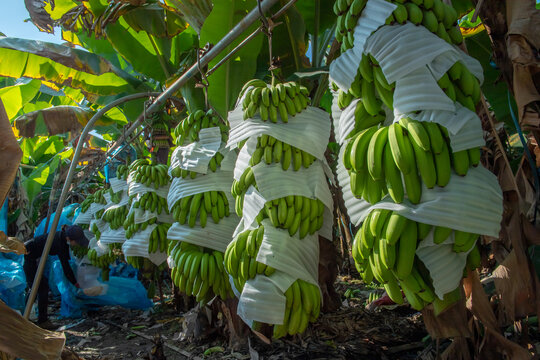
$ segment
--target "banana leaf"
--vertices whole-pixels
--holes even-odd
[[[175,12],[167,10],[158,4],[149,4],[145,6],[137,7],[122,16],[135,32],[143,31],[156,37],[165,38],[171,38],[177,35],[187,28],[187,23],[179,16]]]
[[[136,92],[138,88],[142,91],[145,86],[141,81],[114,66],[103,58],[95,54],[61,45],[38,41],[14,38],[1,38],[0,43],[0,75],[17,78],[25,77],[49,81],[59,86],[68,86],[79,89],[86,93],[105,95]]]
[[[212,1],[208,0],[164,0],[164,4],[160,5],[167,9],[167,10],[175,12],[179,16],[185,19],[186,22],[199,34],[205,21],[212,9]]]
[[[41,83],[39,80],[32,80],[28,82],[21,82],[18,84],[0,89],[0,99],[3,101],[5,110],[7,117],[11,120],[15,117],[22,107],[33,99],[38,93],[40,89]]]
[[[54,23],[49,13],[46,11],[45,6],[49,1],[45,0],[24,0],[25,5],[28,11],[32,21],[36,27],[37,27],[42,31],[49,33],[54,33]],[[52,0],[52,1],[54,5],[54,0]]]
[[[333,10],[334,0],[317,0],[319,3],[319,25],[317,30],[318,34],[322,34],[327,29],[332,27],[337,18]],[[315,34],[316,0],[298,0],[295,5],[298,11],[302,14],[307,30],[310,34]]]
[[[257,57],[261,47],[263,36],[259,34],[242,48],[210,76],[209,80],[208,97],[212,106],[219,112],[222,117],[226,118],[227,112],[233,108],[243,84],[254,76],[257,66]],[[237,0],[223,0],[215,3],[211,13],[207,18],[200,32],[200,44],[210,43],[215,44],[220,40],[238,23],[243,19],[248,12],[257,6],[256,0],[241,1]],[[209,69],[216,64],[248,35],[255,30],[258,24],[253,24],[218,56],[209,63]]]
[[[95,113],[92,109],[75,106],[56,106],[38,110],[20,116],[15,119],[14,124],[18,131],[20,136],[24,137],[47,136],[65,133],[71,131],[76,131],[81,130]],[[107,126],[114,122],[109,119],[103,118],[97,121],[96,126]]]
[[[168,59],[170,59],[171,39],[165,38],[156,38],[144,31],[136,32],[122,16],[117,22],[108,25],[105,30],[107,38],[116,51],[122,55],[133,67],[136,71],[160,82],[164,82],[171,73],[174,73],[175,69]],[[160,56],[163,63],[160,63]]]

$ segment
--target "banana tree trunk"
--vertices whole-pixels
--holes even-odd
[[[2,102],[0,99],[0,179],[0,207],[3,203],[16,175],[22,155],[22,152],[14,135],[6,112]]]

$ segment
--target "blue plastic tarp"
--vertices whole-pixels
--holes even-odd
[[[0,299],[13,309],[23,311],[25,306],[25,299],[26,279],[23,267],[23,255],[17,255],[13,253],[0,253]]]
[[[7,196],[3,204],[0,208],[0,231],[2,231],[6,234],[7,234],[8,220],[8,201]]]
[[[54,277],[50,283],[55,283],[61,296],[61,307],[60,316],[65,317],[74,318],[81,317],[84,311],[94,309],[101,306],[112,305],[118,305],[130,309],[147,309],[153,306],[153,302],[147,298],[147,294],[146,290],[140,281],[136,278],[130,278],[115,276],[110,276],[108,281],[102,284],[107,287],[105,294],[98,296],[86,296],[81,289],[76,289],[65,277],[59,260],[52,263]]]
[[[73,221],[73,217],[75,210],[79,204],[75,203],[67,206],[68,207],[63,208],[62,212],[56,231],[60,231],[63,225],[72,225]],[[39,225],[35,230],[34,237],[44,234],[48,232],[54,219],[55,213],[52,213],[50,217],[49,222],[46,230],[45,227],[47,219],[43,219]]]

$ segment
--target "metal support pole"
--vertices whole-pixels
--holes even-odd
[[[61,211],[64,205],[75,171],[86,137],[93,127],[95,122],[103,116],[106,112],[120,104],[128,101],[150,96],[146,93],[140,93],[127,96],[116,100],[108,104],[97,112],[89,121],[86,125],[81,134],[70,166],[69,171],[63,186],[51,228],[47,238],[25,310],[24,317],[28,320],[32,305],[35,301],[36,295],[46,262],[58,224],[60,219]],[[252,24],[259,19],[260,15],[259,9],[256,8],[251,11],[226,35],[200,59],[200,65],[204,67],[248,28]],[[195,75],[199,73],[198,64],[195,64],[189,69],[165,91],[159,95],[152,105],[146,111],[147,116],[158,110],[161,106]],[[142,122],[144,117],[139,117],[114,145],[121,144]],[[261,5],[262,12],[265,12],[279,0],[265,0]]]

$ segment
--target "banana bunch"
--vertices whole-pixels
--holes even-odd
[[[129,174],[129,168],[127,165],[121,164],[119,165],[118,166],[116,172],[116,176],[118,179],[127,180],[127,178]]]
[[[255,261],[264,235],[264,227],[262,225],[255,229],[247,230],[241,233],[228,245],[224,259],[225,268],[232,278],[236,288],[241,292],[247,280],[251,279],[258,275],[270,276],[275,272],[274,268],[265,264]],[[317,320],[320,310],[320,293],[318,287],[302,280],[297,279],[285,293],[286,301],[286,311],[284,317],[284,324],[280,325],[274,325],[274,338],[278,338],[288,334],[292,335],[304,332],[309,322]]]
[[[123,226],[127,215],[128,215],[129,209],[127,206],[121,206],[105,211],[101,219],[109,224],[110,228],[114,230],[118,229]]]
[[[308,168],[315,162],[316,158],[312,155],[286,143],[278,140],[271,136],[264,134],[257,139],[257,146],[249,161],[250,166],[245,169],[238,181],[234,179],[231,189],[231,193],[236,199],[236,211],[239,216],[242,214],[243,196],[248,188],[252,185],[257,186],[253,172],[252,167],[263,161],[268,165],[275,163],[281,163],[283,171],[287,171],[292,166],[293,171],[298,171],[301,167]]]
[[[458,102],[465,107],[474,112],[481,96],[481,90],[479,82],[473,74],[460,62],[457,62],[438,80],[438,84],[448,97],[453,101]]]
[[[245,84],[240,93],[239,98],[246,94],[242,104],[244,120],[251,118],[259,112],[262,121],[270,121],[274,123],[278,123],[278,115],[282,122],[287,123],[290,116],[294,116],[304,110],[309,105],[309,92],[307,88],[295,82],[280,83],[276,85],[272,85],[268,86],[264,81],[257,79],[252,79]]]
[[[319,316],[320,313],[321,299],[319,287],[298,278],[285,292],[286,302],[286,307],[283,324],[274,325],[273,332],[273,338],[277,339],[288,334],[291,335],[303,333],[306,329],[310,322],[315,322]]]
[[[143,257],[137,256],[125,256],[126,263],[130,265],[136,269],[140,270],[143,277],[148,279],[152,277],[152,276],[156,274],[156,270],[159,271],[166,269],[166,262],[159,266],[157,266],[148,259]]]
[[[134,215],[132,212],[131,215],[127,217],[125,222],[124,222],[123,226],[125,230],[125,234],[127,239],[130,239],[136,232],[143,231],[150,225],[152,225],[156,223],[157,222],[157,218],[152,218],[144,222],[135,224],[134,221]]]
[[[80,259],[81,258],[88,254],[89,249],[86,247],[81,246],[76,244],[77,245],[70,246],[72,252],[74,256]]]
[[[476,148],[455,152],[451,151],[446,129],[436,123],[415,121],[408,118],[403,118],[398,122],[386,127],[373,126],[363,130],[352,138],[346,146],[342,160],[345,168],[349,170],[352,194],[357,197],[361,197],[373,204],[377,203],[387,192],[395,203],[402,203],[406,189],[408,199],[415,205],[421,200],[421,181],[429,188],[436,186],[444,187],[449,183],[452,167],[458,175],[466,176],[469,166],[478,166],[480,159],[480,149]]]
[[[379,111],[376,115],[372,115],[367,112],[363,101],[359,100],[356,105],[354,114],[355,118],[355,124],[353,129],[348,136],[349,139],[363,130],[376,125],[382,125],[386,118],[384,111]]]
[[[354,43],[354,29],[356,26],[359,18],[368,0],[336,0],[333,9],[335,14],[338,16],[337,20],[337,24],[335,32],[335,37],[341,47],[341,52],[344,52],[348,49],[352,48]]]
[[[281,163],[283,171],[287,171],[291,166],[294,171],[298,171],[301,167],[308,168],[312,165],[316,158],[312,155],[306,152],[284,142],[280,141],[269,135],[263,134],[257,140],[257,146],[250,160],[249,165],[254,166],[263,161],[268,165],[275,163]]]
[[[321,228],[323,224],[324,204],[318,199],[313,199],[297,195],[291,196],[276,199],[266,202],[264,207],[256,218],[259,224],[266,218],[269,218],[273,226],[277,228],[287,229],[290,236],[294,236],[298,232],[300,240],[309,234],[312,235]]]
[[[93,195],[93,202],[97,204],[100,204],[105,205],[107,202],[104,196],[105,194],[109,192],[109,189],[99,189],[101,190],[97,190]]]
[[[225,269],[232,277],[236,288],[241,292],[247,280],[254,278],[258,274],[262,274],[269,276],[276,272],[274,268],[265,264],[255,261],[263,239],[264,231],[264,226],[251,230],[247,230],[239,234],[228,246],[224,256],[224,263]]]
[[[125,257],[126,263],[130,265],[136,269],[143,269],[145,265],[144,265],[147,259],[142,257],[136,256],[127,256]]]
[[[171,176],[178,178],[180,177],[185,178],[189,177],[193,179],[197,177],[197,175],[203,175],[196,172],[180,168],[181,167],[175,167],[171,172]],[[208,168],[214,173],[221,165],[222,160],[224,159],[224,155],[219,152],[217,152],[211,159],[209,163]]]
[[[159,196],[154,192],[148,192],[139,196],[136,195],[131,197],[131,204],[130,204],[133,208],[137,208],[148,211],[155,212],[158,214],[164,213],[168,213],[167,200]]]
[[[416,25],[421,25],[442,39],[449,43],[458,45],[462,43],[463,39],[462,35],[457,25],[458,15],[455,9],[451,6],[446,4],[440,0],[422,0],[400,1],[396,0],[391,2],[398,6],[387,20],[387,24],[392,24],[396,23],[404,24],[407,20]]]
[[[403,303],[401,289],[412,307],[418,310],[431,303],[436,303],[438,307],[451,305],[436,298],[429,275],[423,264],[415,255],[418,244],[433,230],[433,236],[435,244],[443,243],[454,231],[454,238],[453,251],[458,252],[465,252],[472,249],[467,258],[467,266],[471,271],[480,265],[480,255],[476,242],[479,235],[416,222],[408,219],[391,210],[381,209],[375,209],[366,218],[355,236],[352,252],[356,267],[365,282],[369,283],[374,279],[383,285],[389,296],[393,301],[399,304]]]
[[[96,223],[92,223],[91,227],[90,225],[90,230],[95,236],[97,240],[99,240],[101,236],[101,233]]]
[[[390,2],[398,6],[386,20],[386,25],[397,24],[403,24],[408,21],[416,25],[421,25],[430,31],[449,43],[459,45],[463,40],[462,34],[457,26],[457,20],[458,14],[452,6],[446,5],[442,0],[395,0]],[[342,53],[354,46],[354,29],[368,0],[339,0],[334,3],[334,13],[338,16],[335,37],[340,45]]]
[[[105,211],[105,209],[101,209],[97,211],[94,215],[95,218],[97,219],[101,219]]]
[[[228,275],[223,266],[223,253],[184,242],[182,242],[173,248],[170,255],[174,260],[175,266],[171,271],[171,278],[180,291],[189,295],[195,296],[197,301],[204,304],[213,297],[213,294],[219,295],[224,300],[234,296],[229,283]]]
[[[168,243],[167,236],[167,232],[171,225],[166,223],[159,223],[154,229],[151,233],[149,241],[148,250],[149,253],[154,253],[158,251],[163,252],[167,251]]]
[[[94,194],[89,194],[81,203],[80,208],[81,206],[81,213],[86,213],[89,209],[91,205],[94,201]]]
[[[106,194],[105,193],[109,192],[109,189],[101,189],[92,194],[89,194],[81,204],[81,213],[86,213],[89,209],[92,203],[100,204],[104,206],[107,202],[104,196]],[[101,218],[100,214],[97,218]]]
[[[210,215],[216,225],[222,219],[229,216],[229,202],[224,192],[220,191],[208,191],[201,193],[187,196],[177,201],[172,209],[173,218],[179,223],[183,225],[187,223],[191,227],[195,226],[197,219],[199,219],[199,225],[203,228],[206,226],[208,218]]]
[[[114,262],[116,260],[116,256],[110,251],[104,255],[98,256],[97,250],[93,249],[89,249],[87,253],[88,260],[90,261],[93,266],[104,269],[104,268],[108,268],[110,264]]]
[[[112,203],[118,204],[121,200],[123,193],[123,191],[116,192],[113,192],[112,188],[109,188],[108,191]]]
[[[221,132],[221,137],[223,142],[227,142],[229,129],[225,123],[213,109],[209,109],[208,111],[198,110],[189,114],[189,116],[181,121],[173,131],[173,134],[176,139],[176,145],[181,146],[199,140],[199,133],[201,129],[213,127],[219,127]]]
[[[130,173],[135,182],[143,184],[148,187],[152,187],[152,185],[156,189],[169,183],[169,177],[167,173],[168,168],[165,164],[161,164],[157,163],[152,164],[146,159],[136,159],[130,166]]]

